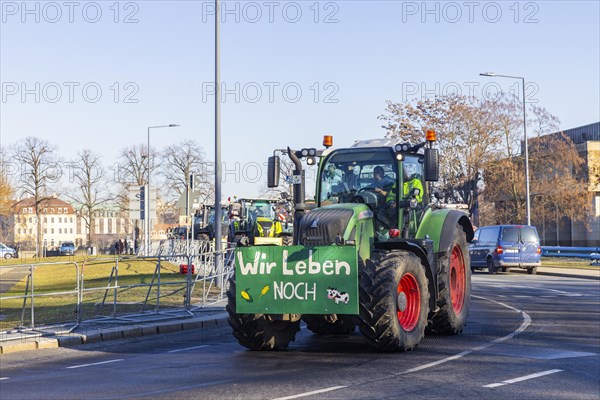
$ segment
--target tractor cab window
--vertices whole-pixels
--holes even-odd
[[[406,156],[405,160],[402,162],[403,174],[403,196],[406,198],[412,196],[416,188],[420,192],[414,196],[418,202],[422,202],[424,194],[423,173],[423,164],[420,158],[412,156]]]
[[[266,203],[253,203],[248,208],[249,215],[253,216],[257,218],[266,218],[273,219],[273,210],[270,204]]]
[[[363,202],[374,209],[384,203],[387,193],[391,190],[397,178],[397,167],[392,152],[387,149],[359,148],[343,150],[335,152],[326,160],[321,170],[320,180],[319,201],[322,206],[337,203]]]
[[[210,209],[208,216],[208,225],[214,225],[215,219],[215,211],[214,209]]]

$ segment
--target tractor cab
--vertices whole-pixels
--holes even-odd
[[[373,214],[375,233],[375,240],[386,240],[391,237],[415,235],[416,225],[405,219],[414,213],[413,218],[417,218],[429,196],[426,188],[424,170],[424,155],[422,149],[395,143],[387,139],[356,142],[352,147],[323,154],[323,159],[319,174],[317,193],[317,203],[319,207],[348,203],[361,203],[367,205]]]
[[[213,240],[215,236],[215,216],[216,214],[214,205],[205,205],[198,211],[197,211],[194,217],[194,232],[196,239],[203,240]],[[229,228],[229,220],[227,217],[227,208],[222,207],[222,214],[221,212],[222,219],[221,224],[223,233],[227,232]]]
[[[258,242],[265,244],[277,244],[281,245],[283,242],[282,237],[292,237],[290,231],[283,228],[287,226],[286,220],[281,221],[279,209],[280,201],[269,199],[240,199],[232,204],[230,208],[230,216],[231,220],[229,237],[229,241],[238,244],[254,244]]]

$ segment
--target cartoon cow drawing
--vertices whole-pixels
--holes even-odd
[[[333,300],[334,300],[336,304],[343,302],[344,304],[348,304],[349,300],[349,294],[345,292],[341,292],[334,288],[329,287],[327,290],[327,295],[328,299]]]

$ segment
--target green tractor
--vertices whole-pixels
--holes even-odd
[[[292,228],[284,216],[279,212],[281,208],[286,208],[285,199],[280,200],[264,199],[240,199],[233,202],[230,206],[229,212],[231,220],[229,227],[229,242],[234,243],[238,246],[257,245],[292,245]]]
[[[406,351],[419,344],[426,332],[436,334],[460,334],[466,324],[470,306],[471,278],[468,243],[473,237],[473,227],[467,215],[460,211],[445,209],[432,195],[428,182],[437,181],[439,174],[438,153],[434,146],[435,132],[427,131],[427,141],[414,145],[383,139],[359,141],[349,148],[331,149],[331,136],[324,140],[325,150],[308,149],[284,151],[294,163],[294,233],[292,246],[240,246],[235,251],[235,272],[229,282],[227,310],[233,333],[241,345],[253,350],[274,350],[284,348],[294,339],[302,320],[313,333],[348,334],[358,328],[367,343],[382,351]],[[305,203],[302,158],[313,165],[319,157],[315,205]],[[269,158],[269,187],[277,186],[279,178],[279,156]]]
[[[196,240],[207,241],[212,241],[215,237],[215,209],[214,205],[202,205],[200,209],[197,210],[193,218],[194,224],[194,236]],[[221,224],[224,237],[229,228],[229,220],[227,217],[227,207],[222,207],[222,220]],[[192,237],[190,232],[190,238]]]

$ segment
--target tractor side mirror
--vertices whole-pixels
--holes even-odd
[[[424,175],[425,181],[431,182],[439,180],[439,160],[438,149],[426,148],[424,155]]]
[[[268,187],[273,188],[279,186],[280,166],[280,160],[279,156],[271,156],[268,160]]]

